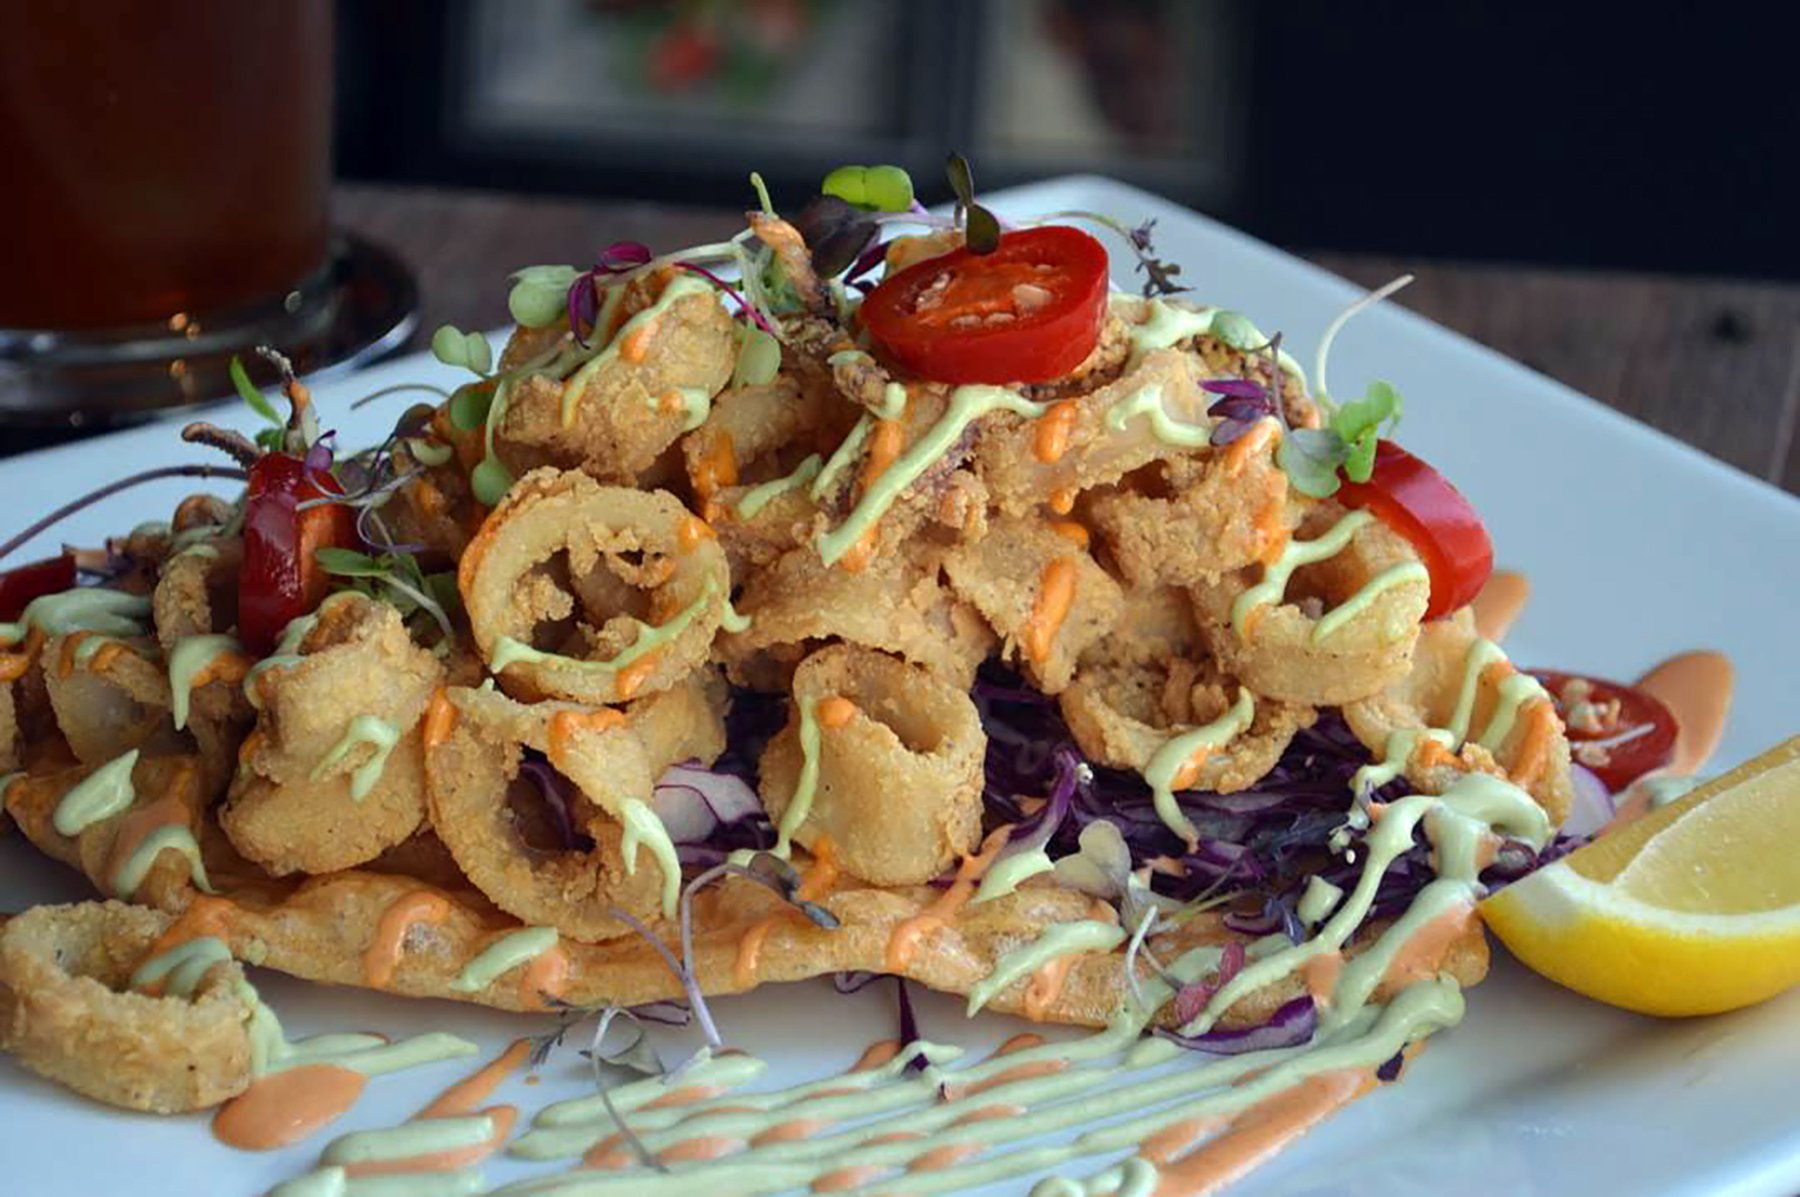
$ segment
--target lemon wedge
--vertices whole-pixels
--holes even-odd
[[[1723,1012],[1757,1003],[1800,982],[1800,735],[1485,900],[1479,908],[1486,922],[1513,954],[1538,973],[1586,996],[1627,1009],[1669,1017]]]

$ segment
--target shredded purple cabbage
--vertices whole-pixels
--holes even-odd
[[[1258,1051],[1298,1046],[1310,1042],[1317,1028],[1317,1012],[1312,997],[1302,995],[1284,1004],[1263,1025],[1239,1030],[1213,1030],[1199,1035],[1187,1036],[1169,1028],[1157,1028],[1155,1034],[1188,1049],[1218,1055],[1235,1055]]]
[[[570,806],[572,782],[551,765],[543,755],[532,749],[526,748],[519,773],[533,782],[539,790],[545,808],[565,850],[591,850],[594,846],[593,841],[576,830],[571,819]]]
[[[885,974],[862,970],[860,971],[845,971],[836,973],[833,978],[834,989],[840,994],[848,995],[860,992],[876,981],[881,979]]]
[[[1053,858],[1076,851],[1080,829],[1099,818],[1115,824],[1132,853],[1134,866],[1152,864],[1151,888],[1180,901],[1223,892],[1258,896],[1262,905],[1239,905],[1226,914],[1227,925],[1244,934],[1284,933],[1297,942],[1305,936],[1295,908],[1308,878],[1316,875],[1348,892],[1361,873],[1361,852],[1352,860],[1329,850],[1329,837],[1344,824],[1354,773],[1372,758],[1336,710],[1324,710],[1312,727],[1298,732],[1275,767],[1252,787],[1229,795],[1190,790],[1175,797],[1200,834],[1191,852],[1158,818],[1148,785],[1137,774],[1091,766],[1082,756],[1054,700],[1029,689],[1012,674],[989,665],[972,690],[988,735],[984,797],[988,824],[1016,823],[1015,844],[1046,848]],[[1401,913],[1432,878],[1428,847],[1420,842],[1390,865],[1377,890],[1372,913],[1377,918]],[[1516,879],[1579,845],[1569,837],[1561,837],[1540,855],[1517,841],[1507,841],[1483,879],[1498,885]],[[1373,793],[1372,799],[1388,803],[1413,791],[1402,778]]]

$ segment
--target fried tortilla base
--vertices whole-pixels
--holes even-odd
[[[1034,881],[1003,897],[961,908],[954,918],[925,930],[909,960],[894,962],[888,956],[895,929],[941,899],[945,891],[930,886],[878,888],[845,876],[823,902],[842,923],[835,931],[817,927],[760,885],[731,877],[695,896],[695,971],[706,994],[737,994],[767,982],[793,981],[851,970],[897,973],[937,991],[963,995],[992,972],[1001,955],[1034,941],[1049,925],[1110,915],[1092,899],[1071,889]],[[544,1010],[543,995],[521,990],[517,969],[474,992],[458,992],[451,984],[473,955],[518,924],[466,884],[435,885],[415,877],[357,869],[287,883],[272,881],[247,865],[213,857],[230,850],[220,837],[207,837],[209,866],[224,903],[206,898],[194,934],[219,934],[240,959],[316,982],[369,987],[364,960],[384,914],[400,900],[423,890],[443,895],[449,910],[441,920],[416,923],[404,933],[393,977],[382,989],[409,996],[462,1000],[513,1011]],[[682,986],[652,946],[634,935],[592,944],[564,938],[559,945],[569,967],[555,997],[576,1006],[631,1005],[682,997]],[[1122,952],[1080,955],[1053,996],[1033,1010],[1044,1022],[1103,1026],[1125,993]],[[1489,957],[1478,919],[1448,946],[1439,967],[1466,987],[1484,977]],[[1168,962],[1194,946],[1243,938],[1204,914],[1169,935],[1151,937],[1157,958]],[[1226,1027],[1256,1026],[1302,989],[1297,977],[1243,998],[1221,1022]],[[82,867],[40,812],[12,810],[23,830],[46,853]],[[145,895],[171,914],[187,910],[197,895],[186,886],[162,886]],[[1004,988],[986,1007],[1003,1013],[1024,1013],[1029,976]],[[1378,934],[1382,924],[1371,924],[1347,949],[1351,956]],[[677,928],[663,922],[653,927],[666,943],[678,942]]]

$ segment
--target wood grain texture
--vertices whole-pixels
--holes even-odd
[[[1409,270],[1420,277],[1397,299],[1423,314],[1754,475],[1800,492],[1800,286],[1700,278],[1572,271],[1325,253],[1305,255],[1328,269],[1371,287]],[[427,189],[343,185],[334,194],[338,222],[391,246],[419,272],[423,303],[419,345],[443,322],[480,329],[505,323],[506,275],[524,264],[579,261],[615,240],[641,240],[660,250],[717,239],[739,228],[740,215],[730,210],[533,198]]]

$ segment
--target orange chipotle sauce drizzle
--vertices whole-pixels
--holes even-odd
[[[817,720],[822,727],[835,730],[846,726],[858,712],[859,708],[853,701],[840,695],[833,695],[822,699],[816,704],[815,713]]]
[[[1231,1119],[1219,1134],[1189,1154],[1173,1160],[1157,1160],[1146,1152],[1145,1157],[1159,1166],[1156,1197],[1195,1197],[1216,1192],[1245,1174],[1374,1085],[1371,1075],[1358,1071],[1341,1071],[1314,1076],[1261,1102]],[[1176,1123],[1189,1142],[1197,1127]],[[1179,1150],[1180,1143],[1168,1144]]]
[[[446,688],[440,685],[432,695],[423,718],[421,731],[423,747],[429,752],[443,743],[454,728],[457,715],[456,709],[448,698]]]
[[[109,849],[105,876],[112,878],[150,834],[165,827],[189,826],[191,822],[189,809],[179,796],[186,789],[184,776],[172,779],[167,792],[149,804],[130,811],[121,818],[118,831]],[[184,773],[192,767],[185,764],[181,767]]]
[[[359,1071],[330,1064],[309,1064],[257,1078],[247,1090],[221,1107],[212,1121],[213,1135],[228,1146],[249,1151],[270,1151],[300,1141],[347,1112],[358,1100],[368,1079]]]
[[[1073,543],[1079,548],[1086,550],[1091,542],[1091,535],[1087,527],[1075,520],[1052,520],[1048,524],[1049,529]]]
[[[999,855],[1011,833],[1012,826],[1008,824],[997,828],[988,835],[977,852],[964,858],[950,887],[921,912],[898,923],[891,932],[885,952],[886,971],[897,973],[904,971],[910,964],[924,936],[950,923],[972,896],[981,878]]]
[[[571,741],[582,732],[598,733],[624,725],[627,717],[616,709],[602,707],[591,710],[564,710],[556,712],[551,718],[548,730],[549,755],[553,762],[560,758],[566,759],[572,746]]]
[[[560,997],[566,986],[571,967],[569,956],[562,947],[556,946],[538,955],[526,963],[520,974],[519,985],[521,1003],[526,1009],[549,1008],[552,999]]]
[[[1045,464],[1054,464],[1066,454],[1078,413],[1077,405],[1071,400],[1062,400],[1053,404],[1036,422],[1034,427],[1033,450],[1036,459]]]
[[[1634,687],[1662,703],[1676,719],[1678,729],[1671,760],[1664,770],[1665,775],[1689,776],[1701,769],[1717,749],[1730,709],[1734,683],[1734,670],[1728,658],[1712,650],[1683,653],[1658,664],[1634,683]]]
[[[160,955],[177,946],[202,937],[215,937],[230,944],[230,921],[237,909],[233,903],[223,898],[197,893],[187,907],[151,945],[145,954],[145,960]]]
[[[677,546],[683,552],[691,552],[705,541],[716,537],[716,533],[707,522],[689,513],[681,519],[677,527]]]
[[[470,1076],[452,1085],[441,1093],[418,1114],[419,1118],[453,1117],[471,1114],[510,1076],[521,1068],[529,1058],[532,1043],[526,1039],[518,1039],[511,1043],[503,1053]]]
[[[804,916],[790,906],[786,906],[751,926],[739,942],[734,955],[732,973],[734,985],[745,991],[756,986],[761,951],[768,936],[783,919],[796,915],[804,920]],[[829,895],[839,876],[833,844],[828,836],[821,835],[814,844],[812,860],[804,872],[796,889],[797,901],[817,902]]]
[[[1078,574],[1075,560],[1070,557],[1057,557],[1044,567],[1031,612],[1020,630],[1019,641],[1028,659],[1040,665],[1049,657],[1053,643],[1072,607]]]
[[[1530,585],[1524,574],[1511,571],[1498,570],[1493,572],[1471,604],[1477,634],[1486,639],[1500,643],[1525,607],[1530,597]]]
[[[448,918],[451,912],[450,904],[442,895],[428,890],[409,892],[397,899],[383,911],[363,958],[364,978],[372,988],[385,988],[393,979],[408,931],[415,924],[440,924]]]

